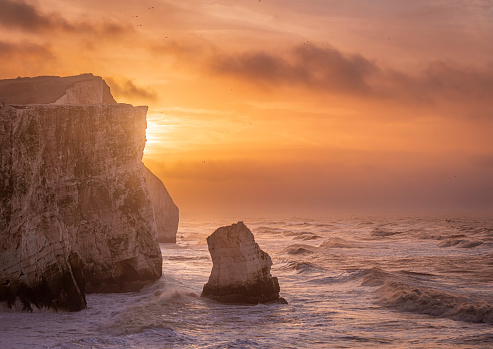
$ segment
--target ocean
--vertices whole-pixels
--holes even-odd
[[[225,305],[199,297],[203,286],[207,281],[212,265],[205,238],[218,227],[231,224],[238,220],[199,221],[193,220],[179,223],[178,244],[161,244],[163,259],[163,278],[138,292],[122,294],[92,294],[87,296],[88,309],[74,313],[59,313],[49,310],[36,310],[32,313],[25,313],[0,306],[0,348],[455,348],[493,348],[493,219],[470,217],[354,217],[329,218],[267,218],[243,219],[252,231],[258,244],[273,260],[272,275],[278,277],[282,295],[290,304],[250,305]]]

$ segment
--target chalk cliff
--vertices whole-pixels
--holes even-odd
[[[43,76],[31,78],[21,78],[0,80],[0,103],[11,104],[112,104],[116,104],[116,102],[111,94],[110,89],[106,83],[101,77],[90,74],[82,74],[82,75],[66,77],[50,76]]]
[[[0,104],[0,300],[12,303],[18,298],[29,311],[31,304],[67,310],[79,310],[86,307],[85,292],[116,292],[136,290],[162,275],[162,259],[156,235],[156,224],[146,182],[146,170],[142,162],[145,138],[147,108],[115,103],[106,84],[101,78],[86,74],[82,76],[68,78],[48,77],[0,81],[0,100],[7,104]]]
[[[202,296],[226,303],[243,303],[252,304],[274,302],[287,303],[284,299],[279,297],[280,289],[277,278],[271,276],[270,271],[272,264],[270,256],[262,250],[255,241],[252,233],[242,221],[230,226],[220,227],[211,235],[207,239],[208,247],[212,258],[213,266],[208,282],[203,289]]]
[[[176,237],[179,221],[179,211],[161,180],[156,176],[146,167],[145,170],[147,186],[149,192],[149,196],[154,210],[154,215],[156,224],[158,241],[164,243],[176,243]]]

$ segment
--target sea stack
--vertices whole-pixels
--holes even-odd
[[[0,177],[0,300],[12,305],[20,299],[25,310],[32,310],[32,305],[72,311],[86,308],[85,292],[121,292],[134,291],[159,278],[162,273],[162,257],[157,239],[155,218],[146,180],[146,170],[142,161],[146,138],[145,132],[147,107],[116,103],[103,79],[89,74],[71,77],[43,77],[0,80]]]
[[[218,228],[214,233],[207,238],[208,248],[212,258],[213,266],[209,280],[204,286],[201,296],[225,303],[252,304],[276,302],[281,303],[287,303],[284,299],[279,297],[280,289],[277,278],[271,276],[270,271],[272,264],[270,256],[262,250],[256,242],[252,233],[242,221],[235,224]]]

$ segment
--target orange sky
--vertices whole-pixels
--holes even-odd
[[[183,0],[179,1],[149,0],[134,1],[58,0],[28,1],[0,0],[0,78],[45,75],[73,75],[88,72],[105,77],[117,101],[149,106],[148,139],[144,162],[162,179],[185,217],[200,215],[296,215],[373,212],[492,212],[493,200],[493,6],[490,0],[347,1],[333,0]]]

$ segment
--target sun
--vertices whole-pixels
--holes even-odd
[[[146,140],[147,138],[144,154],[148,155],[151,154],[159,153],[162,149],[167,147],[169,142],[170,137],[167,136],[173,130],[173,126],[167,123],[163,114],[148,114],[147,119]]]

